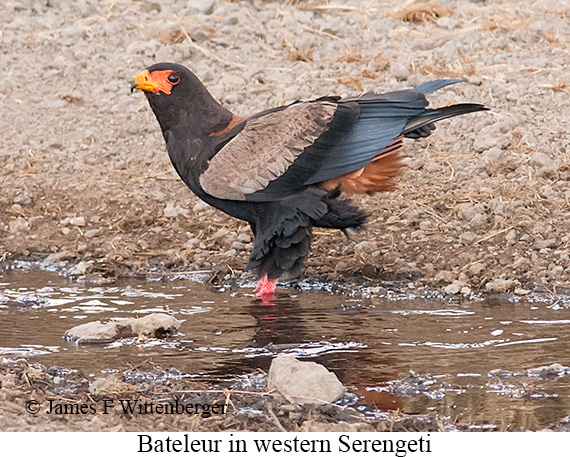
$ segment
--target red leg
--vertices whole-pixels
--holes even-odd
[[[266,274],[260,280],[255,290],[256,294],[254,295],[257,297],[262,297],[266,295],[273,295],[275,291],[278,279],[269,280]]]

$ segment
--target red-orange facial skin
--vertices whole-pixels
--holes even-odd
[[[151,72],[145,70],[135,77],[133,84],[133,88],[148,92],[152,92],[158,94],[161,92],[167,94],[171,94],[172,89],[178,82],[172,82],[169,80],[169,76],[176,73],[171,70],[158,70]]]

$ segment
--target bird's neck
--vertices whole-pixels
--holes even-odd
[[[162,116],[157,118],[166,141],[168,132],[177,134],[184,132],[185,138],[205,138],[223,129],[232,122],[234,115],[214,99],[206,90],[195,93],[185,104],[177,105],[164,105],[160,96],[150,95],[149,100],[150,104],[155,112],[160,111]]]

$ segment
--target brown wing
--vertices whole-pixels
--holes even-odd
[[[336,112],[337,105],[329,101],[298,102],[285,109],[247,120],[247,125],[210,160],[207,168],[200,177],[200,184],[206,192],[218,198],[236,200],[245,200],[247,196],[265,189],[270,183],[284,174],[298,157],[326,131]]]

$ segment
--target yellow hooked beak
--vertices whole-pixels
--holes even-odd
[[[162,92],[166,94],[170,94],[173,86],[168,80],[167,78],[171,71],[153,71],[152,73],[147,70],[145,70],[136,76],[131,84],[131,93],[136,89],[146,92],[158,93]]]

